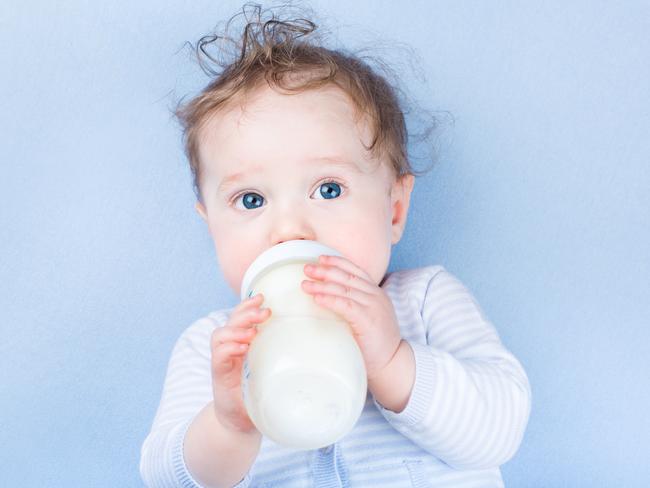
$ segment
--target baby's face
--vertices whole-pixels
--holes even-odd
[[[203,131],[200,147],[202,170],[200,185],[205,205],[197,203],[196,208],[209,227],[221,269],[228,284],[238,296],[245,271],[259,254],[278,243],[295,239],[315,240],[335,249],[366,272],[378,286],[389,265],[391,246],[399,241],[405,225],[413,179],[410,175],[396,180],[387,160],[373,161],[361,143],[369,145],[371,134],[365,121],[355,125],[353,107],[342,91],[333,86],[292,95],[279,94],[267,86],[257,91],[247,102],[242,113],[239,104],[211,119]]]

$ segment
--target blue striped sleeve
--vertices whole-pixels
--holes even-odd
[[[415,355],[416,376],[412,392],[405,409],[399,413],[388,410],[375,401],[376,406],[392,426],[422,448],[455,469],[484,469],[498,466],[508,461],[519,447],[529,418],[531,401],[530,387],[524,369],[518,361],[502,344],[495,329],[487,319],[469,290],[456,277],[439,267],[428,283],[421,314],[426,332],[426,344],[409,341]]]

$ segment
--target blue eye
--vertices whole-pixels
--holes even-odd
[[[239,196],[243,197],[242,202],[243,200],[244,206],[248,209],[254,209],[259,207],[255,206],[255,202],[263,199],[258,193],[248,192],[250,193],[245,193]],[[238,196],[235,200],[235,203],[239,198]]]
[[[332,199],[338,197],[341,193],[341,188],[339,184],[333,181],[325,182],[319,186],[320,190],[320,194],[326,199]],[[324,192],[323,188],[327,188]],[[329,186],[329,188],[326,187]]]
[[[264,199],[262,196],[254,192],[245,192],[247,193],[242,193],[234,197],[232,201],[234,205],[241,199],[245,208],[251,210],[261,207]],[[325,199],[334,199],[340,196],[343,185],[333,181],[325,181],[319,185],[319,194]]]

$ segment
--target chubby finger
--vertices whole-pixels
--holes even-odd
[[[374,282],[367,272],[347,258],[341,256],[325,255],[321,255],[319,258],[319,263],[338,267],[351,274],[356,275],[360,278],[370,283],[374,283]]]
[[[331,294],[324,294],[318,293],[313,296],[316,303],[342,316],[348,322],[355,333],[359,332],[357,324],[363,324],[367,321],[368,311],[367,307],[352,299],[343,296]]]
[[[302,287],[305,292],[315,296],[319,294],[327,294],[349,299],[367,306],[371,303],[371,295],[360,290],[343,284],[331,281],[314,281],[304,280],[302,283]]]
[[[371,294],[376,289],[376,285],[369,282],[365,279],[351,271],[343,269],[337,265],[321,264],[323,263],[309,266],[305,266],[304,271],[308,277],[317,280],[335,282],[340,284],[345,287],[356,289],[365,294]]]
[[[250,327],[261,322],[264,322],[271,314],[271,309],[267,308],[261,308],[259,303],[254,302],[243,308],[233,310],[226,324],[226,327]]]
[[[233,342],[229,342],[220,345],[220,347],[216,348],[213,356],[214,360],[218,363],[222,360],[228,359],[232,356],[237,356],[246,353],[250,344]]]
[[[248,328],[252,327],[256,324],[263,322],[270,316],[271,312],[269,308],[261,308],[257,307],[251,307],[237,312],[233,311],[225,327],[228,328]]]
[[[212,347],[215,348],[231,342],[246,343],[250,341],[256,334],[256,328],[250,328],[226,327],[222,327],[214,330],[212,337]]]
[[[249,345],[235,342],[229,342],[219,345],[219,347],[214,348],[212,354],[212,370],[218,375],[222,373],[227,373],[231,371],[233,367],[233,360],[235,359],[239,360],[240,357],[245,355],[248,351]]]
[[[241,302],[234,308],[233,313],[239,312],[247,309],[254,306],[258,306],[262,304],[264,298],[262,292],[255,295],[246,299]]]

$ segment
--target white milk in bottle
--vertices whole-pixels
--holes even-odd
[[[306,279],[314,280],[304,274],[304,265],[309,262],[317,263],[319,255],[342,255],[335,250],[315,241],[305,240],[294,240],[281,243],[261,253],[249,267],[244,276],[241,289],[241,300],[262,292],[264,299],[262,307],[271,308],[271,317],[257,325],[258,333],[251,344],[242,369],[242,384],[243,400],[250,418],[260,432],[278,444],[298,449],[315,449],[334,443],[350,431],[358,419],[364,406],[367,393],[367,379],[362,355],[348,324],[341,316],[315,303],[312,296],[302,290],[301,282]]]

